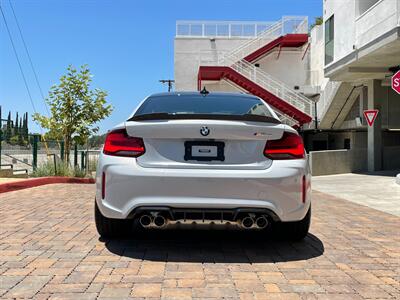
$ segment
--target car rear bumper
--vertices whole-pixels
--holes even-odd
[[[280,221],[295,221],[300,220],[305,216],[310,205],[311,197],[310,177],[307,160],[274,161],[269,169],[263,170],[223,170],[197,169],[193,170],[185,169],[145,168],[138,166],[133,158],[117,158],[106,156],[106,159],[100,159],[96,180],[96,200],[101,213],[108,218],[129,218],[135,210],[141,207],[160,206],[164,207],[188,209],[228,209],[249,208],[270,210]],[[102,199],[102,172],[106,174],[104,199]],[[302,186],[303,176],[306,176],[306,195],[303,203],[303,191]]]

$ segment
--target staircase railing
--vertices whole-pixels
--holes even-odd
[[[290,33],[308,33],[308,18],[303,16],[299,17],[295,16],[283,16],[282,19],[274,23],[265,30],[259,34],[254,38],[247,40],[231,51],[227,54],[236,56],[242,58],[251,53],[275,39],[283,35]]]
[[[296,125],[298,122],[294,119],[287,115],[282,113],[276,109],[274,109],[275,112],[278,116],[281,122],[287,125],[292,126]]]
[[[244,60],[237,60],[237,57],[227,54],[224,57],[224,63],[239,73],[252,81],[273,94],[278,97],[294,106],[301,111],[309,115],[312,115],[312,107],[313,101],[303,95],[298,93],[279,80],[273,77],[269,74],[261,70],[250,63]]]

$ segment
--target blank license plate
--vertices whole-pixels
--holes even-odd
[[[224,142],[202,141],[186,141],[185,144],[185,160],[210,161],[216,160],[217,161],[224,161]]]

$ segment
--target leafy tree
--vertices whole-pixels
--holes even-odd
[[[69,156],[72,145],[72,141],[83,144],[91,134],[95,134],[98,130],[96,123],[110,115],[113,106],[107,104],[106,100],[107,92],[100,89],[91,89],[92,76],[87,65],[82,65],[79,71],[71,65],[67,68],[67,74],[62,76],[58,85],[54,85],[49,91],[49,95],[46,101],[49,105],[51,113],[50,118],[36,113],[33,115],[33,119],[37,122],[44,128],[49,129],[45,136],[49,139],[63,139],[65,147],[64,156],[65,162],[69,163]]]
[[[314,23],[310,25],[310,30],[313,28],[318,25],[322,25],[323,23],[323,17],[315,17],[315,19]]]

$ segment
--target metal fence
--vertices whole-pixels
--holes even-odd
[[[55,140],[45,141],[38,135],[31,135],[26,143],[18,145],[8,143],[2,138],[0,133],[0,169],[11,169],[13,175],[28,174],[32,174],[36,169],[46,165],[52,166],[56,169],[63,162],[65,151],[64,142]],[[69,155],[70,159],[70,166],[78,168],[87,173],[95,172],[98,159],[99,150],[90,149],[86,149],[78,145],[73,145]]]

